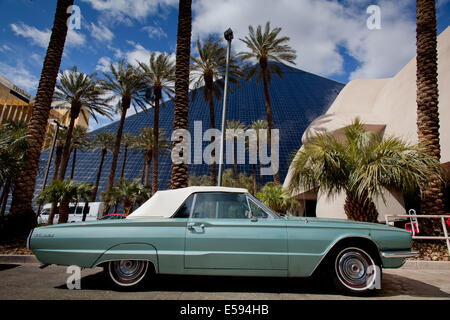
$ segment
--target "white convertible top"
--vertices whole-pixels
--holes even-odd
[[[148,200],[127,217],[127,219],[135,219],[152,217],[157,218],[170,218],[175,212],[192,193],[201,192],[219,192],[242,193],[247,193],[248,189],[237,188],[206,186],[195,187],[191,187],[162,191],[158,191]]]

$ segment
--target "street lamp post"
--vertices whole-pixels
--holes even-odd
[[[224,32],[224,37],[228,44],[227,48],[226,67],[223,98],[222,122],[221,138],[220,151],[219,165],[218,180],[218,186],[222,186],[222,175],[223,171],[224,153],[225,128],[226,114],[227,93],[228,87],[228,83],[229,63],[231,51],[231,44],[233,37],[233,32],[231,27]]]
[[[49,170],[51,162],[54,152],[55,145],[59,130],[60,127],[64,128],[68,128],[65,126],[60,124],[57,120],[54,119],[50,122],[56,125],[56,129],[52,140],[52,144],[50,154],[48,160],[46,169],[42,186],[41,191],[46,187],[46,182],[47,182]],[[39,216],[41,208],[41,205],[39,204],[36,216]]]

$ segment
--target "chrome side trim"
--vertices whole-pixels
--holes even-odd
[[[382,251],[381,254],[383,258],[407,258],[420,256],[418,251]]]
[[[29,251],[30,249],[30,242],[32,234],[34,230],[34,227],[30,232],[27,238],[26,245],[26,247]]]

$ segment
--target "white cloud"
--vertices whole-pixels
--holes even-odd
[[[16,35],[21,36],[25,38],[28,38],[34,44],[39,46],[43,48],[47,48],[51,33],[48,29],[43,31],[39,30],[35,27],[29,26],[23,23],[19,23],[21,24],[11,24],[10,26]]]
[[[0,47],[0,52],[5,52],[3,53],[7,52],[11,52],[14,50],[12,49],[7,45],[5,44]]]
[[[97,71],[105,72],[105,73],[110,71],[110,66],[112,61],[111,58],[104,56],[105,57],[101,57],[98,61],[96,68]]]
[[[31,43],[41,47],[47,49],[51,34],[50,29],[40,30],[34,27],[21,22],[17,24],[11,24],[10,26],[14,33],[19,36],[29,39]],[[66,44],[67,46],[72,47],[80,46],[85,44],[86,40],[84,35],[73,30],[69,30],[67,35]]]
[[[157,14],[159,15],[171,7],[178,5],[178,0],[132,0],[134,1],[126,0],[83,0],[81,1],[89,3],[92,7],[94,9],[101,12],[109,23],[119,22],[123,23],[132,24],[132,20],[144,21],[148,16]]]
[[[36,77],[27,70],[21,62],[18,62],[16,66],[11,66],[0,61],[0,73],[6,78],[18,86],[29,92],[34,94],[37,90],[38,85],[39,81]]]
[[[114,58],[117,59],[122,59],[124,55],[124,53],[118,48],[116,48],[108,44],[107,47],[110,50],[114,52]]]
[[[409,14],[411,1],[405,0],[394,1],[382,0],[377,3],[381,8],[382,30],[368,30],[366,22],[369,17],[365,10],[374,1],[365,0],[357,2],[353,1],[303,0],[292,1],[288,0],[273,1],[269,0],[248,0],[244,2],[239,0],[199,0],[193,3],[194,14],[193,25],[193,40],[205,37],[212,33],[217,33],[222,37],[224,31],[229,27],[233,28],[235,39],[232,44],[234,51],[247,51],[246,45],[238,38],[244,38],[248,33],[248,26],[265,25],[266,21],[271,21],[271,27],[282,27],[281,35],[290,37],[289,45],[297,51],[296,67],[325,76],[344,74],[344,58],[342,48],[360,64],[353,72],[351,77],[388,77],[399,71],[415,54],[415,17]]]
[[[149,38],[156,38],[160,39],[163,38],[167,38],[167,35],[161,27],[147,26],[141,29],[148,33]]]
[[[32,53],[31,55],[31,59],[35,61],[34,62],[41,64],[43,63],[43,59],[40,55],[36,53]]]
[[[91,35],[93,38],[98,40],[102,42],[108,42],[112,41],[114,37],[114,33],[109,29],[101,23],[98,26],[93,23],[90,24]]]
[[[134,44],[134,49],[125,53],[126,60],[132,65],[137,66],[139,61],[140,62],[148,63],[151,52],[139,44]]]

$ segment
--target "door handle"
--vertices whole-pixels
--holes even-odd
[[[202,229],[200,231],[205,231],[204,230],[205,226],[203,223],[199,225],[195,223],[188,223],[187,226],[188,230],[193,231],[198,231],[200,230],[196,229],[198,228]]]

